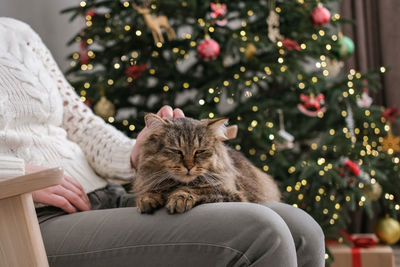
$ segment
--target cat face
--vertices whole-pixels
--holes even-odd
[[[207,172],[212,172],[218,158],[216,149],[221,145],[221,137],[224,133],[226,118],[219,121],[212,121],[208,120],[200,121],[188,118],[183,118],[163,119],[153,114],[146,115],[146,124],[153,133],[145,144],[149,146],[154,146],[153,153],[153,159],[160,168],[165,170],[176,180],[184,183],[188,183]]]

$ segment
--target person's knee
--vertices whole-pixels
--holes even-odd
[[[324,266],[325,258],[325,251],[324,234],[322,229],[318,223],[307,213],[302,210],[298,209],[302,220],[303,225],[302,225],[301,229],[297,229],[297,232],[292,233],[295,243],[296,249],[298,256],[298,266],[301,267],[305,266],[316,267],[320,267]]]
[[[296,248],[298,260],[298,266],[308,266],[312,267],[317,266],[324,266],[324,257],[325,251],[324,234],[319,224],[307,213],[301,209],[286,204],[278,203],[266,203],[265,205],[275,211],[283,218],[290,229]]]
[[[220,203],[222,204],[203,205],[206,210],[217,208],[220,212],[215,218],[214,222],[218,223],[218,216],[223,222],[218,226],[221,230],[219,234],[224,233],[230,236],[226,241],[228,246],[242,252],[252,266],[262,266],[268,263],[276,263],[270,266],[296,266],[296,254],[292,236],[289,229],[282,218],[276,213],[270,209],[257,204],[243,203]],[[217,207],[220,205],[224,207]]]
[[[303,249],[309,251],[314,251],[317,249],[321,250],[321,248],[324,248],[324,235],[323,231],[321,227],[309,214],[302,210],[296,208],[296,212],[299,224],[299,227],[294,227],[294,231],[293,234],[296,247],[298,251],[302,245]]]
[[[261,205],[248,203],[213,203],[199,206],[195,209],[204,208],[204,210],[199,212],[207,214],[210,219],[209,223],[216,224],[216,227],[223,228],[222,232],[231,231],[235,233],[235,237],[241,237],[244,239],[269,238],[284,239],[286,235],[290,235],[290,231],[282,218],[274,211]],[[232,232],[228,234],[231,236]]]

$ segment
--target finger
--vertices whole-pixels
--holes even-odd
[[[141,144],[142,142],[148,135],[150,133],[149,128],[146,127],[142,129],[139,133],[136,139],[136,144],[139,144],[137,143]]]
[[[136,139],[136,142],[133,148],[132,149],[130,157],[131,159],[131,163],[132,167],[136,169],[137,164],[136,164],[139,158],[140,150],[142,145],[144,141],[151,132],[146,126],[138,135]]]
[[[65,198],[66,199],[75,207],[79,210],[84,211],[90,210],[90,209],[89,205],[86,204],[84,200],[75,193],[74,192],[69,190],[62,186],[58,186],[54,191],[55,194]]]
[[[163,118],[172,118],[173,116],[173,111],[172,107],[171,107],[167,105],[163,106],[157,113],[157,115]]]
[[[178,108],[175,108],[173,111],[173,117],[177,118],[181,118],[185,117],[185,116],[182,110]]]
[[[77,188],[82,191],[84,191],[84,190],[80,183],[78,182],[73,178],[66,175],[64,175],[64,180],[65,180],[72,184]]]
[[[67,199],[61,196],[54,194],[52,196],[51,194],[53,204],[52,205],[57,207],[60,208],[68,213],[74,213],[78,211]]]
[[[76,181],[72,178],[67,176],[64,176],[65,183],[64,181],[61,185],[62,186],[63,186],[67,189],[74,192],[85,201],[86,204],[89,208],[90,210],[91,206],[90,201],[82,186]]]
[[[54,206],[60,208],[66,212],[69,213],[73,213],[77,212],[77,209],[65,198],[61,196],[54,194],[44,194],[46,195],[42,195],[40,199],[40,203],[47,205]]]
[[[89,199],[81,184],[78,182],[73,178],[68,176],[64,176],[64,180],[65,179],[78,189],[85,198],[89,201]]]

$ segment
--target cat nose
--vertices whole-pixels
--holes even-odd
[[[184,166],[189,170],[191,170],[193,168],[194,164],[192,160],[184,160]]]

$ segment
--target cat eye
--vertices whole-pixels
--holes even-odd
[[[173,149],[167,149],[167,151],[173,153],[178,154],[182,156],[183,156],[183,154],[181,150]]]
[[[206,152],[206,150],[198,150],[195,152],[195,156],[196,155]]]

